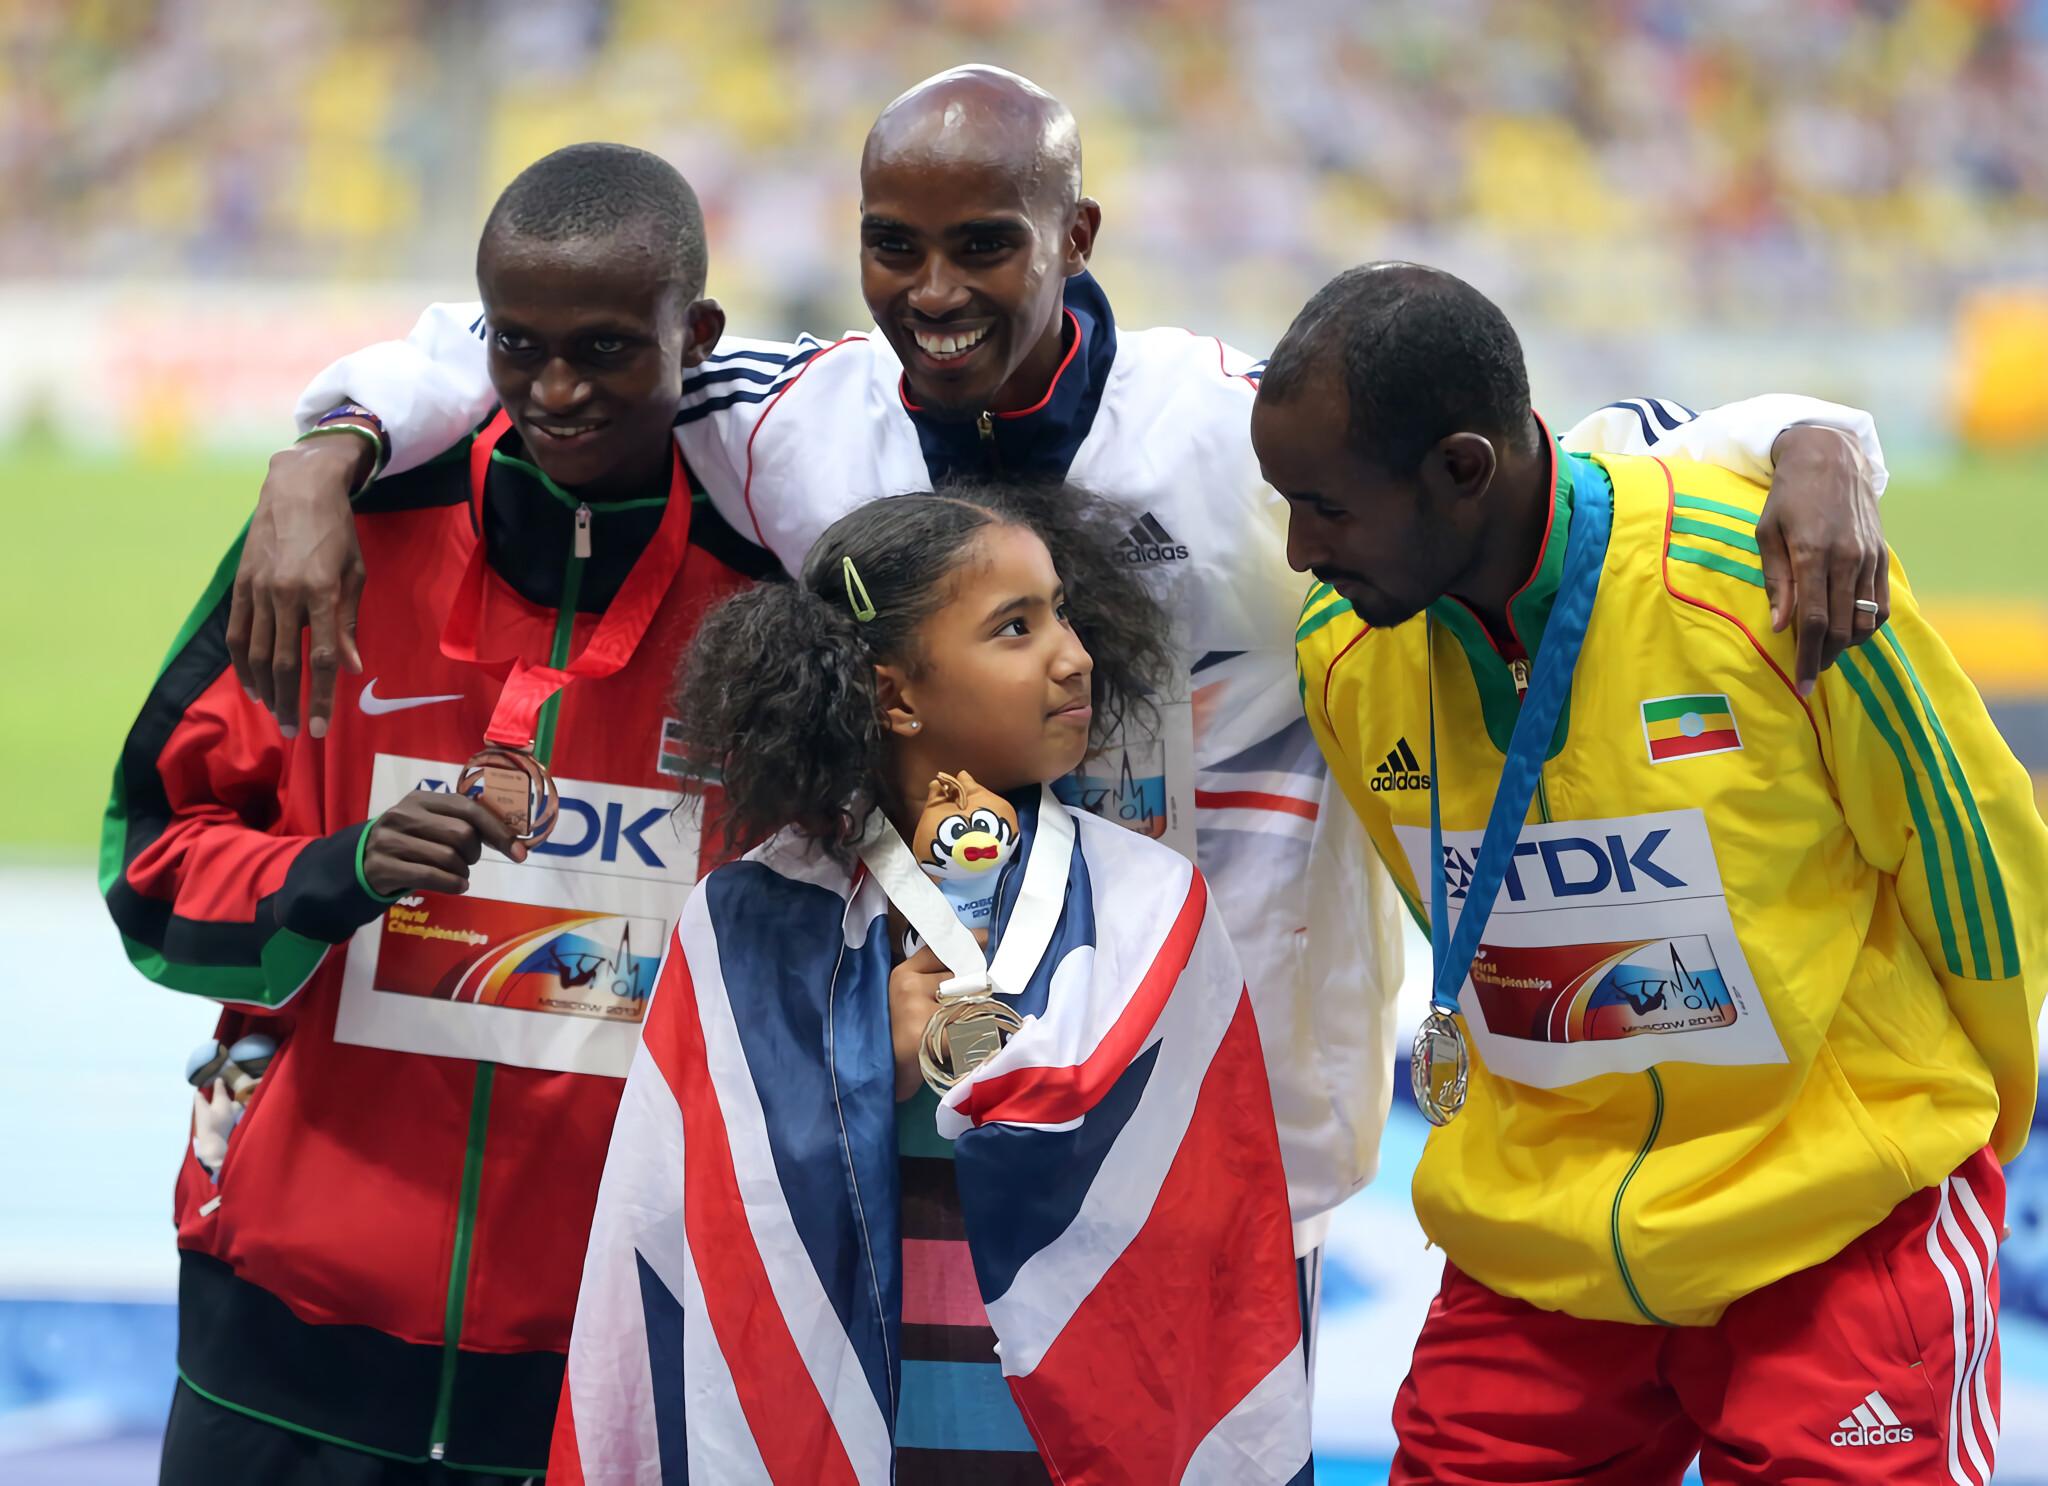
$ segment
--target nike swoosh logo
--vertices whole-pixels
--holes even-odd
[[[363,687],[358,699],[361,709],[366,715],[376,716],[437,703],[461,700],[462,694],[457,694],[396,698],[381,698],[375,695],[376,677]]]

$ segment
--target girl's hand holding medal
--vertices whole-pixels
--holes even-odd
[[[924,1081],[919,1052],[926,1030],[941,1004],[939,987],[954,975],[930,946],[924,945],[893,968],[889,981],[890,1021],[896,1074],[895,1095],[899,1103],[912,1097]],[[985,946],[988,938],[986,930],[975,930],[975,939]]]

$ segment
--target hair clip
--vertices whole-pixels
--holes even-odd
[[[842,557],[843,573],[849,606],[856,621],[867,622],[876,618],[877,611],[851,557]]]

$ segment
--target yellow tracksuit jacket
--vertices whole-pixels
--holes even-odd
[[[1611,479],[1615,517],[1587,636],[1515,858],[1460,1002],[1475,1056],[1469,1102],[1450,1126],[1432,1132],[1413,1187],[1422,1226],[1462,1269],[1495,1291],[1588,1319],[1710,1325],[1732,1300],[1829,1257],[1988,1142],[2008,1161],[2023,1145],[2036,1093],[2036,1023],[2042,1006],[2048,838],[2024,774],[1892,561],[1892,618],[1874,640],[1844,656],[1803,703],[1792,688],[1793,637],[1772,635],[1753,530],[1766,491],[1718,468],[1650,457],[1558,460],[1551,529],[1537,573],[1509,607],[1520,641],[1534,657],[1559,579],[1575,481]],[[1326,756],[1414,913],[1427,925],[1432,661],[1436,761],[1451,912],[1483,831],[1519,706],[1516,673],[1456,599],[1393,629],[1370,630],[1323,584],[1305,603],[1296,643],[1305,708]]]

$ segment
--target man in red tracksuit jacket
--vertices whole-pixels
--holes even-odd
[[[599,1172],[667,929],[706,861],[664,744],[673,669],[703,610],[773,564],[696,499],[669,430],[683,372],[715,345],[723,320],[704,287],[703,225],[688,184],[655,157],[615,146],[579,146],[537,163],[509,187],[486,225],[478,266],[502,411],[464,447],[421,469],[367,485],[354,509],[374,602],[355,641],[364,666],[322,737],[286,736],[231,675],[224,633],[239,541],[175,643],[120,757],[103,843],[103,889],[134,963],[164,985],[222,1001],[221,1042],[260,1030],[280,1044],[214,1171],[188,1152],[175,1189],[181,1267],[179,1381],[165,1444],[164,1482],[402,1482],[543,1474]],[[456,781],[487,736],[530,748],[560,784],[554,833],[529,850]],[[359,418],[319,446],[370,468],[375,433]]]

